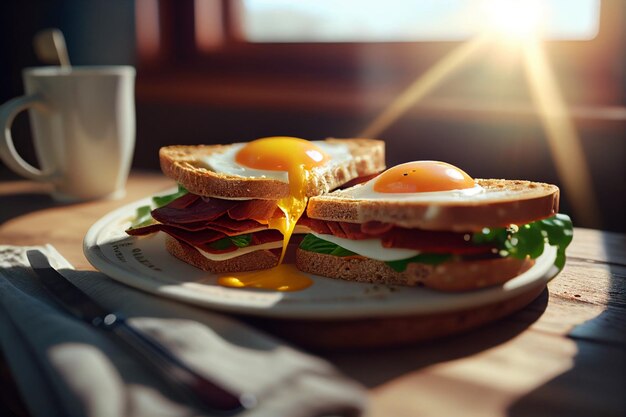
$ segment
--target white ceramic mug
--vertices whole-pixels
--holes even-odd
[[[20,175],[33,180],[51,182],[54,186],[53,195],[56,199],[66,201],[102,198],[118,198],[124,195],[135,143],[134,68],[127,66],[87,67],[50,67],[28,68],[23,71],[23,76],[26,95],[11,100],[0,106],[0,126],[5,131],[0,140],[0,157],[8,167]],[[25,161],[15,150],[10,130],[14,117],[25,108],[29,110],[35,150],[41,169],[37,169]]]

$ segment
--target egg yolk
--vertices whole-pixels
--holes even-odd
[[[269,219],[268,227],[279,230],[283,235],[283,247],[278,266],[270,270],[225,275],[218,278],[218,283],[223,286],[234,287],[247,287],[271,289],[281,291],[292,291],[305,288],[313,284],[310,279],[289,265],[282,265],[282,261],[285,255],[288,243],[298,220],[304,212],[307,204],[306,188],[311,169],[325,164],[331,159],[318,147],[303,139],[288,137],[271,137],[256,140],[249,143],[240,150],[235,157],[236,163],[249,168],[273,171],[286,171],[288,175],[290,194],[286,197],[281,199],[276,203],[283,212],[285,216]]]
[[[409,193],[428,192],[445,191],[471,188],[475,186],[475,182],[467,173],[452,165],[444,162],[434,161],[416,161],[398,165],[389,169],[381,174],[375,181],[373,188],[375,192],[384,193]]]
[[[302,139],[290,137],[269,137],[256,140],[248,143],[236,154],[235,159],[238,164],[255,169],[275,171],[287,171],[290,175],[290,185],[292,170],[302,167],[307,171],[314,167],[324,165],[330,158],[321,149],[309,141]]]

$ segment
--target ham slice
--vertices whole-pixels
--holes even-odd
[[[228,210],[228,216],[234,220],[240,220],[251,219],[259,221],[266,221],[274,216],[276,210],[280,210],[274,200],[245,200],[234,206]]]
[[[251,234],[251,239],[250,243],[247,247],[252,247],[260,245],[271,242],[282,241],[283,235],[279,231],[275,230],[267,229],[268,230],[259,231]],[[210,243],[198,243],[196,244],[188,242],[194,246],[199,248],[207,252],[217,254],[222,253],[226,253],[235,251],[239,248],[235,245],[230,246],[225,249],[218,249],[211,247]]]
[[[304,216],[298,223],[308,227],[316,233],[321,234],[330,234],[338,237],[356,240],[378,238],[382,240],[382,246],[389,248],[401,248],[417,250],[424,252],[434,253],[473,254],[490,253],[495,246],[489,245],[477,245],[471,242],[466,233],[430,231],[397,227],[390,223],[372,222],[361,224],[344,222],[328,221],[313,219]]]
[[[189,206],[202,197],[194,194],[188,193],[170,202],[168,206],[173,209],[183,209]]]
[[[163,206],[152,211],[152,215],[156,222],[147,226],[127,230],[128,235],[141,236],[162,231],[181,241],[211,253],[222,253],[237,250],[234,245],[222,250],[211,248],[210,244],[218,240],[231,236],[242,235],[251,230],[252,238],[249,247],[275,241],[282,241],[283,236],[279,231],[268,229],[267,223],[269,219],[276,215],[278,208],[274,200],[227,200],[215,198],[205,198],[189,193]]]
[[[401,248],[412,249],[430,253],[476,254],[485,253],[490,253],[493,245],[477,245],[472,243],[465,233],[430,231],[415,229],[408,229],[395,227],[381,235],[382,246],[390,248]]]
[[[228,212],[228,210],[239,202],[235,200],[228,200],[213,198],[204,198],[197,196],[194,201],[183,206],[179,200],[184,199],[191,199],[188,193],[164,206],[156,209],[152,211],[152,217],[159,222],[166,224],[191,223],[214,220]]]

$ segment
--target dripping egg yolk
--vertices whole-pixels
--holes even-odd
[[[218,278],[218,283],[223,286],[234,287],[248,287],[269,289],[281,291],[292,291],[305,288],[312,284],[310,279],[291,266],[282,265],[288,243],[298,220],[304,212],[308,199],[306,194],[308,180],[311,169],[324,165],[331,159],[322,149],[312,143],[302,139],[289,137],[269,137],[253,141],[244,146],[235,156],[235,161],[242,166],[255,169],[273,171],[284,171],[288,172],[289,190],[289,196],[278,200],[277,204],[285,216],[269,218],[268,227],[279,230],[283,235],[283,245],[278,267],[272,269],[243,274],[230,274]]]
[[[288,243],[297,221],[303,213],[307,203],[306,188],[309,175],[311,169],[326,164],[330,158],[318,147],[312,143],[303,139],[288,137],[270,137],[256,140],[249,143],[238,152],[235,158],[236,162],[249,168],[276,171],[284,171],[288,172],[289,190],[289,196],[278,200],[277,204],[286,216],[269,219],[269,227],[280,231],[283,235],[283,249],[279,264],[284,257]]]
[[[473,178],[460,169],[448,163],[436,161],[416,161],[398,165],[389,169],[381,174],[375,181],[373,188],[375,192],[384,193],[407,193],[430,192],[445,191],[472,188],[475,184]]]

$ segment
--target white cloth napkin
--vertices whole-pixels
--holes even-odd
[[[35,247],[0,246],[0,346],[30,413],[35,417],[45,416],[136,417],[206,415],[188,405],[169,388],[151,368],[140,361],[106,331],[98,330],[66,313],[44,290],[28,263],[25,252]],[[145,331],[165,345],[180,359],[201,373],[237,392],[249,392],[257,396],[258,405],[237,415],[243,417],[272,417],[361,416],[366,404],[364,389],[342,376],[328,362],[298,351],[271,337],[230,318],[212,312],[149,295],[117,283],[101,273],[89,271],[76,271],[51,245],[36,247],[47,254],[53,266],[107,309],[123,314],[132,325]]]

